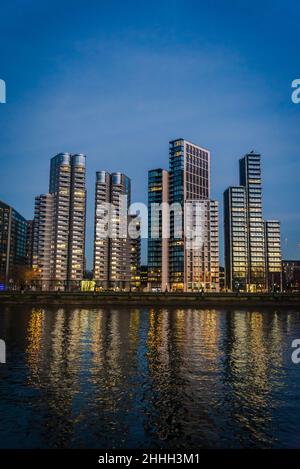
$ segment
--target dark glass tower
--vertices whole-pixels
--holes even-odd
[[[27,253],[28,223],[25,218],[21,216],[18,212],[8,205],[0,201],[0,284],[8,286],[10,279],[14,282],[17,281],[21,274],[20,270],[28,265]]]
[[[189,265],[194,255],[199,258],[200,254],[199,249],[197,254],[187,249],[186,242],[186,234],[189,228],[187,225],[187,220],[185,212],[187,203],[194,205],[201,202],[201,206],[205,207],[204,202],[210,200],[210,151],[183,139],[178,139],[170,142],[169,151],[170,175],[170,232],[169,255],[169,274],[170,288],[173,290],[182,290],[187,291],[193,288],[194,283],[199,284],[199,279],[203,277],[204,281],[201,288],[210,289],[219,288],[218,273],[214,272],[213,276],[211,276],[210,267],[210,258],[207,264],[207,273],[203,276],[200,273],[202,263],[198,262],[200,272],[196,274],[197,269],[191,270]],[[211,232],[208,222],[207,228],[203,234],[204,243],[207,247],[207,257],[211,252],[215,260],[219,256],[218,247],[218,243],[210,244]],[[213,206],[211,211],[207,205],[207,218],[210,219],[209,211],[213,216],[218,214]],[[172,210],[172,204],[180,205],[182,210],[180,217],[176,209]],[[181,236],[178,236],[177,229],[179,223],[181,230]],[[212,220],[213,230],[219,224]],[[188,222],[194,223],[195,219]],[[218,238],[218,231],[216,235]]]
[[[184,272],[184,268],[185,264],[184,259],[184,233],[183,229],[184,221],[184,214],[183,209],[185,197],[185,168],[186,148],[184,139],[180,139],[175,141],[170,142],[169,147],[170,188],[170,192],[169,199],[170,205],[176,204],[180,204],[182,210],[182,214],[178,214],[174,213],[174,210],[170,211],[170,230],[169,253],[169,279],[171,290],[184,290],[185,279]],[[182,236],[176,236],[176,222],[181,226]]]
[[[149,216],[148,263],[148,274],[149,286],[153,289],[164,291],[168,289],[175,291],[193,291],[198,290],[219,291],[219,240],[218,217],[218,202],[210,200],[210,152],[205,149],[186,140],[180,138],[169,142],[169,172],[161,169],[156,169],[149,172],[148,194]],[[167,207],[154,215],[150,206],[155,203],[160,204],[168,201]],[[156,238],[153,240],[152,231],[156,226]]]
[[[155,169],[148,172],[148,237],[148,280],[150,289],[156,291],[165,291],[168,287],[168,237],[164,235],[164,231],[168,229],[169,220],[168,216],[169,212],[166,206],[160,204],[167,204],[169,200],[169,172],[163,169]],[[162,207],[159,211],[152,210],[155,204]]]

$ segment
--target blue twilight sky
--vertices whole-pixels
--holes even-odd
[[[37,1],[2,1],[0,9],[0,77],[7,83],[7,104],[0,104],[0,199],[12,205],[26,217],[33,218],[34,195],[48,191],[49,158],[60,151],[86,153],[88,177],[87,255],[90,267],[92,250],[94,182],[96,170],[122,171],[132,178],[132,201],[147,201],[147,170],[156,167],[168,167],[168,140],[183,137],[210,149],[212,153],[212,197],[222,202],[222,194],[226,186],[238,184],[238,159],[251,149],[261,151],[263,158],[264,211],[267,218],[279,218],[282,222],[283,251],[286,258],[300,258],[300,192],[299,185],[300,163],[300,106],[291,102],[291,81],[300,77],[299,31],[300,27],[300,1],[233,1],[159,0]]]

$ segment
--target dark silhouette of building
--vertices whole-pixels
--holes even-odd
[[[300,260],[283,260],[282,262],[283,276],[283,289],[286,291],[300,291]]]

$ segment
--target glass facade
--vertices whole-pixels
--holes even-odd
[[[300,291],[300,260],[283,260],[282,263],[283,286],[284,291]]]
[[[282,289],[282,266],[281,243],[281,237],[280,222],[276,220],[267,220],[265,223],[266,256],[267,278],[267,290],[272,291]]]
[[[248,246],[246,196],[246,192],[244,187],[229,187],[224,194],[224,220],[225,262],[226,282],[227,288],[233,291],[241,290],[246,292],[248,281]]]
[[[148,279],[150,288],[160,291],[189,291],[202,290],[219,291],[219,241],[218,218],[218,203],[210,200],[210,155],[209,151],[184,139],[180,138],[169,142],[169,172],[158,168],[149,172],[148,187],[148,224]],[[152,203],[161,204],[166,201],[167,209],[154,214],[151,209]],[[190,232],[196,233],[197,247],[189,238]],[[201,213],[200,218],[196,216],[199,209]],[[156,237],[153,239],[153,227]]]
[[[251,151],[239,160],[240,179],[240,186],[231,187],[224,192],[224,230],[225,252],[225,267],[226,287],[231,290],[245,290],[250,292],[265,291],[269,289],[270,275],[275,274],[274,268],[279,275],[281,268],[280,223],[276,221],[265,222],[263,218],[262,200],[261,155]]]
[[[200,287],[207,290],[219,291],[219,264],[212,274],[211,267],[219,260],[218,227],[218,205],[210,200],[210,151],[183,139],[178,139],[170,142],[169,147],[170,177],[170,205],[179,204],[181,208],[181,222],[175,211],[170,210],[169,274],[170,288],[174,291],[187,291]],[[205,208],[200,226],[193,226],[197,230],[202,230],[203,240],[202,253],[191,250],[186,242],[186,235],[190,227],[189,223],[194,223],[195,219],[188,220],[185,213],[186,207],[190,201],[194,206],[199,204],[199,208]],[[178,223],[182,227],[180,237],[177,231]],[[210,214],[215,217],[210,219]],[[214,261],[210,256],[213,255]]]
[[[133,226],[134,230],[132,231],[135,233],[139,233],[139,235],[133,237],[129,236],[128,243],[129,241],[130,257],[130,288],[133,290],[139,290],[141,286],[140,275],[141,250],[141,237],[140,233],[141,225],[141,218],[137,215],[129,215],[129,232]]]
[[[169,200],[171,205],[176,204],[180,204],[182,208],[181,224],[183,228],[184,216],[183,210],[185,197],[185,163],[186,145],[184,139],[180,139],[170,142],[169,152],[170,185],[170,191]],[[185,279],[184,274],[184,234],[182,229],[181,237],[176,234],[175,218],[176,216],[173,210],[170,213],[170,230],[169,253],[169,278],[171,290],[184,290]]]
[[[22,274],[21,270],[28,265],[27,252],[28,224],[25,218],[22,217],[18,212],[8,205],[0,201],[0,284],[8,286],[10,281],[15,282],[22,278]]]
[[[219,237],[218,202],[209,200],[189,200],[185,206],[185,267],[186,287],[187,291],[219,291]]]
[[[94,278],[97,282],[97,286],[105,288],[108,288],[109,264],[109,237],[99,236],[99,232],[103,233],[108,229],[107,220],[108,210],[104,209],[105,205],[110,203],[110,174],[104,171],[96,172],[95,202],[95,211],[94,248],[94,255],[93,266]]]
[[[121,289],[128,288],[131,278],[130,267],[131,269],[129,247],[128,243],[130,244],[127,234],[127,211],[131,201],[131,184],[130,180],[126,175],[119,173],[114,173],[111,175],[110,194],[110,201],[114,208],[114,211],[110,219],[111,227],[111,235],[109,249],[109,287],[112,288]],[[120,206],[120,196],[125,196],[126,207]],[[122,230],[126,237],[122,238]],[[121,212],[126,209],[126,213]],[[122,225],[124,222],[126,226]]]
[[[163,203],[168,203],[169,197],[169,173],[163,169],[155,169],[148,172],[148,260],[148,280],[150,290],[157,291],[165,291],[168,287],[168,238],[164,236],[164,230],[167,229],[169,221],[167,207],[162,206]],[[153,210],[154,206],[161,208],[158,210]]]
[[[244,186],[246,191],[247,215],[248,241],[248,247],[249,261],[248,265],[249,273],[249,287],[250,291],[263,291],[266,287],[266,273],[265,250],[265,246],[264,223],[262,211],[262,193],[261,170],[261,155],[253,152],[251,152],[243,157],[240,161],[240,185]]]

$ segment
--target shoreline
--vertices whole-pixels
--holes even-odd
[[[206,293],[202,294],[196,293],[164,293],[132,292],[103,292],[99,293],[83,292],[69,293],[71,292],[0,292],[0,305],[24,304],[45,305],[63,305],[106,306],[116,305],[153,306],[192,306],[197,307],[212,306],[230,306],[234,305],[245,306],[295,306],[299,305],[300,310],[300,293],[278,293],[274,294],[266,293]]]

